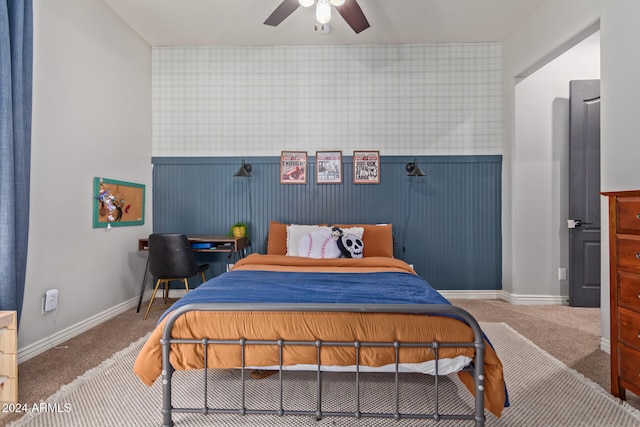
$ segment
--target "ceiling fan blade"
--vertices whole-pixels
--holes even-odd
[[[356,0],[346,0],[343,5],[336,8],[342,17],[355,32],[357,34],[366,29],[370,27],[370,25],[363,12]]]
[[[282,2],[272,13],[265,21],[264,24],[274,26],[278,25],[285,19],[295,11],[299,6],[298,0],[283,0]]]

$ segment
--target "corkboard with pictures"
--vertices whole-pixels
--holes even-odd
[[[93,205],[93,228],[110,228],[116,226],[131,226],[144,224],[145,192],[145,185],[141,184],[98,177],[94,177],[93,194],[94,192]]]

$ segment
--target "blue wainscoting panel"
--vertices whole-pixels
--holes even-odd
[[[153,157],[153,232],[179,232],[187,234],[227,234],[231,225],[238,221],[248,223],[253,252],[265,253],[269,220],[302,224],[325,223],[392,223],[396,242],[395,256],[413,264],[417,272],[439,290],[501,290],[501,184],[502,156],[381,156],[380,184],[353,184],[351,156],[343,156],[343,184],[316,184],[315,157],[309,156],[307,185],[279,183],[279,157],[244,157],[245,162],[253,166],[250,178],[234,177],[243,159],[238,157],[189,158],[185,157]],[[224,271],[225,256],[207,255],[215,275]],[[425,173],[425,177],[408,177],[404,165],[415,160]]]

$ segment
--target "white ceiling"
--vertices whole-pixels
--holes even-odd
[[[501,41],[507,36],[533,11],[546,0],[357,0],[372,27],[356,35],[334,9],[331,22],[332,32],[328,35],[318,34],[314,29],[315,20],[313,8],[300,7],[277,27],[263,25],[265,20],[283,0],[104,0],[114,11],[152,46],[176,45],[301,45],[374,44]]]

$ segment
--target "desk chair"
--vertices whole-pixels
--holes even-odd
[[[169,287],[169,282],[176,280],[183,280],[186,291],[189,292],[188,279],[200,273],[203,281],[206,281],[204,272],[209,268],[209,264],[198,265],[190,244],[186,235],[180,234],[167,234],[157,233],[150,235],[148,244],[149,250],[149,271],[156,281],[155,287],[145,314],[144,319],[146,319],[153,303],[157,292],[161,283],[165,283],[164,292],[164,302],[167,303]]]

